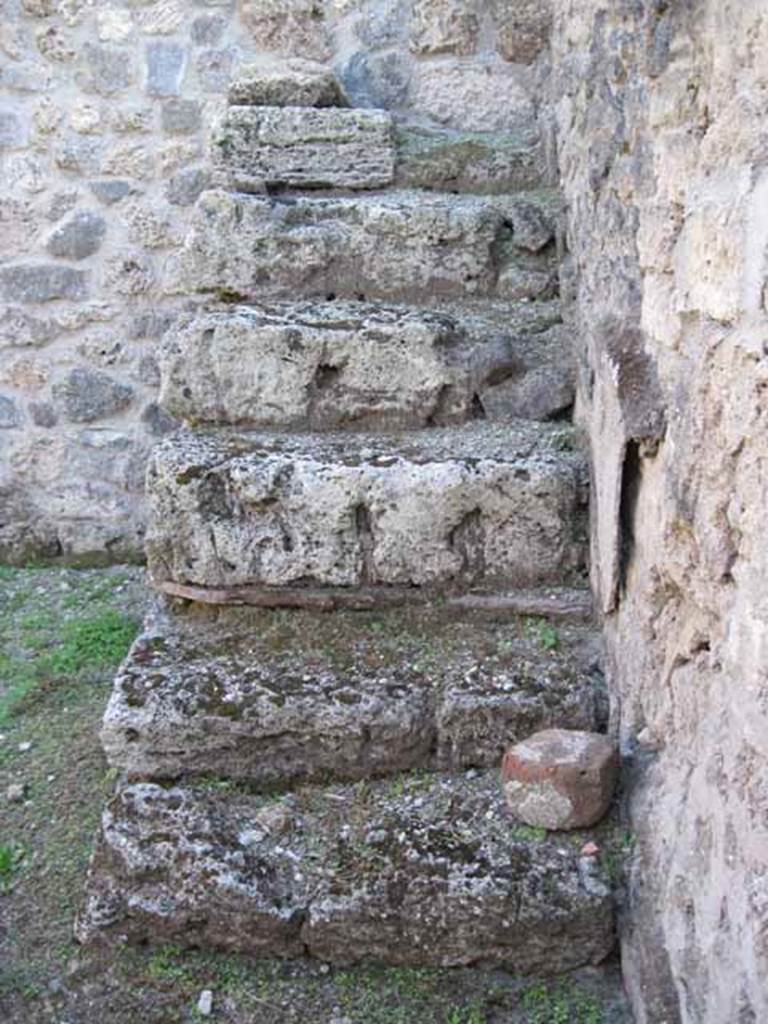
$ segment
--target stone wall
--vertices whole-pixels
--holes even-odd
[[[768,15],[763,0],[557,0],[555,21],[553,97],[561,174],[568,204],[569,286],[574,326],[581,340],[580,416],[591,437],[593,460],[593,579],[605,619],[614,716],[628,770],[628,800],[636,842],[624,936],[624,970],[640,1024],[754,1022],[768,1019],[768,563],[768,320],[766,316],[768,247]]]
[[[547,0],[512,5],[497,0],[227,0],[0,0],[0,558],[22,560],[37,554],[122,559],[141,556],[144,525],[143,478],[148,448],[173,425],[156,403],[158,344],[176,315],[192,301],[168,288],[167,267],[183,240],[193,206],[210,179],[209,131],[226,105],[228,87],[247,63],[297,56],[328,62],[338,71],[353,106],[381,106],[420,126],[501,131],[536,145],[537,106],[546,65],[543,54],[550,26]]]

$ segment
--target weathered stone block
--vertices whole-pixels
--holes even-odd
[[[79,300],[85,298],[87,293],[87,277],[86,272],[58,264],[28,263],[26,264],[6,264],[0,268],[0,293],[5,301],[32,303],[62,299]]]
[[[334,615],[294,610],[288,619],[281,611],[231,608],[173,615],[158,605],[118,674],[105,716],[101,739],[111,765],[134,778],[191,778],[209,775],[242,780],[267,790],[310,781],[363,778],[416,769],[457,770],[497,766],[508,744],[548,726],[593,729],[598,718],[594,682],[582,655],[583,633],[572,627],[560,630],[558,651],[543,651],[534,636],[517,636],[515,624],[463,621],[424,608],[389,609],[384,632],[373,629],[383,620],[357,611],[336,611]]]
[[[461,421],[471,416],[473,393],[468,360],[461,366],[462,343],[468,343],[454,319],[434,313],[339,302],[290,304],[267,307],[244,307],[189,317],[168,336],[160,354],[162,381],[160,401],[172,414],[194,423],[313,428],[389,428]]]
[[[119,412],[130,404],[133,398],[133,389],[128,385],[119,382],[104,373],[83,368],[75,368],[69,372],[65,379],[53,387],[54,398],[60,403],[68,420],[75,422],[90,422]]]
[[[54,231],[46,243],[46,248],[51,255],[73,260],[80,260],[92,255],[99,250],[107,231],[107,225],[104,218],[93,212],[83,211],[76,214],[68,221]]]
[[[545,174],[540,146],[528,138],[505,134],[410,128],[396,131],[396,182],[403,187],[490,194],[501,194],[542,186]]]
[[[148,784],[125,786],[107,807],[90,873],[86,904],[78,920],[77,933],[82,942],[105,937],[117,942],[165,942],[216,947],[264,956],[309,955],[337,965],[364,962],[442,966],[478,963],[512,966],[517,974],[554,974],[606,958],[613,945],[612,897],[599,874],[584,885],[576,852],[555,844],[514,840],[505,826],[503,805],[494,774],[473,779],[437,779],[396,796],[387,782],[369,784],[363,793],[350,786],[318,791],[311,804],[298,807],[294,798],[275,799]]]
[[[239,0],[241,18],[259,49],[278,53],[321,61],[330,57],[330,45],[324,15],[323,4],[315,0]]]
[[[506,0],[492,0],[491,5],[492,17],[497,30],[497,50],[506,60],[526,64],[532,63],[549,42],[553,16],[553,0],[515,0],[514,4]]]
[[[501,586],[532,585],[563,580],[584,557],[579,525],[584,464],[578,455],[554,451],[562,442],[562,433],[539,425],[520,425],[513,428],[466,427],[410,434],[397,440],[360,435],[322,436],[179,434],[158,445],[147,472],[152,516],[146,549],[153,578],[217,586],[260,584],[280,586],[305,581],[326,585],[394,584],[462,589],[476,585]]]
[[[337,301],[234,308],[187,316],[168,337],[159,355],[162,369],[161,403],[175,416],[195,424],[231,424],[253,427],[388,429],[462,422],[477,415],[478,402],[490,419],[545,419],[573,403],[574,372],[566,335],[556,329],[542,330],[547,322],[545,315],[534,316],[528,304],[475,312],[448,310],[439,313],[403,307]]]
[[[333,71],[323,64],[297,59],[293,59],[276,65],[261,63],[242,66],[229,86],[228,99],[231,105],[251,105],[273,107],[347,107],[348,103],[340,84]]]
[[[473,53],[478,43],[480,28],[480,11],[476,0],[414,0],[411,11],[410,26],[410,49],[417,54],[432,54],[449,53],[459,56],[465,56]]]
[[[503,787],[510,810],[528,825],[555,830],[589,827],[597,822],[609,809],[618,776],[619,760],[616,744],[604,735],[578,731],[552,729],[537,733],[509,749],[505,755],[502,768]]]
[[[498,241],[508,234],[503,215],[485,200],[406,193],[374,197],[274,200],[211,191],[202,195],[195,210],[182,254],[172,271],[167,287],[172,293],[213,292],[253,299],[301,294],[309,296],[369,297],[412,300],[491,293],[499,270],[494,260]]]
[[[533,88],[527,69],[492,61],[486,62],[474,61],[470,62],[423,62],[417,69],[409,98],[412,106],[446,127],[471,131],[501,131],[529,138],[533,142],[538,136]]]
[[[223,121],[213,133],[212,146],[215,164],[237,190],[261,192],[268,186],[367,189],[384,187],[392,182],[394,171],[394,149],[390,116],[384,111],[242,106],[229,108]]]

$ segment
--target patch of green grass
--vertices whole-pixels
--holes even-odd
[[[61,695],[65,686],[98,672],[114,669],[125,655],[138,629],[138,623],[132,618],[112,608],[95,614],[80,616],[64,622],[57,632],[54,619],[45,612],[34,612],[22,618],[18,630],[21,653],[0,654],[0,671],[5,685],[0,701],[0,727],[43,696],[54,692]]]
[[[518,825],[513,828],[512,833],[513,837],[521,841],[530,841],[541,842],[547,839],[548,833],[546,828],[523,825]]]
[[[527,1024],[603,1024],[603,1013],[598,1001],[591,995],[565,984],[552,987],[543,983],[529,988],[522,993],[521,1005],[527,1016]]]
[[[5,894],[11,891],[16,878],[20,872],[26,855],[24,847],[14,841],[0,842],[0,893]]]
[[[452,1008],[449,1012],[447,1020],[447,1024],[486,1024],[487,1018],[481,1007],[475,1006],[460,1008]]]
[[[61,633],[61,646],[51,654],[51,670],[58,674],[72,674],[87,670],[98,670],[116,667],[126,654],[136,634],[137,622],[122,613],[111,609],[98,615],[79,618],[64,623]]]
[[[536,642],[541,649],[548,652],[559,649],[560,643],[560,638],[557,630],[546,618],[532,617],[525,620],[525,632],[527,637]]]

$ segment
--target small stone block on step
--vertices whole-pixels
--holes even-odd
[[[619,762],[617,749],[612,741],[602,734],[558,729],[552,729],[539,732],[510,748],[503,759],[502,779],[508,806],[515,816],[530,826],[557,830],[590,827],[605,814],[612,800],[618,774]]]
[[[244,66],[230,84],[228,92],[229,103],[234,105],[290,107],[345,107],[349,105],[339,82],[332,70],[316,62],[298,59],[267,66],[262,62]]]

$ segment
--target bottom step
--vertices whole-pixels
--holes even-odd
[[[246,794],[227,783],[165,788],[150,782],[124,786],[107,806],[91,867],[86,903],[77,925],[78,939],[140,943],[170,941],[181,946],[220,948],[262,956],[312,956],[333,964],[375,963],[422,966],[502,966],[522,975],[552,975],[604,960],[614,945],[612,895],[593,858],[583,857],[563,835],[532,839],[507,816],[496,773],[471,773],[457,777],[411,775],[372,783],[305,788],[279,798]]]

